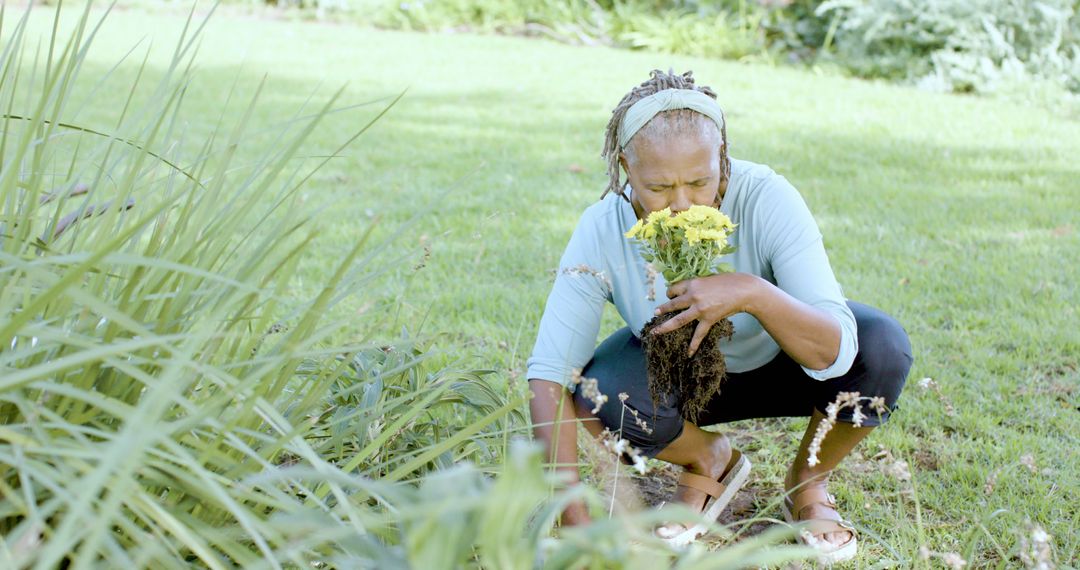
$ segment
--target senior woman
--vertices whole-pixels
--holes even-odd
[[[710,88],[696,86],[690,72],[680,75],[653,71],[650,79],[629,92],[612,113],[604,153],[609,162],[609,186],[600,201],[585,210],[566,248],[542,317],[528,369],[535,436],[546,445],[553,463],[573,481],[578,481],[576,423],[581,421],[596,436],[603,426],[617,432],[645,455],[685,467],[674,499],[714,519],[745,480],[750,465],[723,435],[700,427],[750,418],[792,416],[810,417],[785,479],[785,514],[792,521],[809,523],[803,540],[817,547],[826,563],[849,559],[856,554],[856,535],[825,488],[830,471],[893,409],[912,362],[910,343],[902,327],[884,312],[845,299],[831,269],[818,228],[801,196],[789,182],[765,166],[729,157],[724,116]],[[735,334],[719,344],[727,362],[728,378],[695,424],[680,417],[675,393],[660,403],[651,400],[639,330],[655,315],[685,310],[654,331],[659,335],[699,321],[689,352],[694,350],[712,324],[729,317]],[[694,205],[712,205],[730,217],[738,228],[731,240],[737,251],[724,258],[736,271],[669,284],[648,270],[640,250],[623,235],[636,221],[665,208],[678,213]],[[854,408],[841,410],[811,465],[811,442],[828,406],[842,392],[859,392],[864,420],[855,426]],[[627,325],[596,346],[603,305],[612,302]],[[705,527],[662,526],[657,532],[679,545],[695,539]],[[575,382],[580,376],[596,380],[599,392],[611,398],[599,411]],[[563,514],[564,525],[589,521],[584,504],[573,504]],[[616,394],[626,394],[624,405],[644,419],[649,429],[624,419]],[[572,270],[584,267],[605,277],[596,279]],[[873,397],[877,411],[865,404]],[[668,295],[651,296],[652,288]]]

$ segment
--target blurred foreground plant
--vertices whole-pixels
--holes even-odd
[[[477,435],[521,405],[496,397],[477,374],[430,373],[420,382],[331,421],[325,419],[346,408],[334,402],[350,379],[370,394],[399,374],[417,373],[421,357],[358,379],[351,376],[350,363],[370,353],[369,346],[332,346],[327,339],[340,327],[319,322],[328,308],[372,275],[366,239],[356,240],[314,300],[294,301],[289,289],[297,263],[317,238],[314,209],[302,207],[298,191],[313,172],[295,158],[306,138],[333,108],[335,96],[313,115],[291,117],[264,147],[248,133],[258,94],[238,113],[223,112],[215,131],[197,145],[183,144],[183,95],[192,81],[191,55],[199,26],[190,18],[167,67],[159,73],[144,61],[132,85],[115,100],[102,100],[109,74],[99,80],[89,104],[118,110],[112,128],[93,128],[73,120],[85,108],[74,106],[87,51],[100,26],[87,7],[71,31],[63,30],[58,9],[47,52],[36,52],[27,35],[29,12],[7,33],[0,61],[0,103],[4,110],[0,155],[0,474],[0,567],[185,567],[193,563],[212,568],[302,565],[351,551],[353,542],[388,524],[377,496],[398,494],[389,482],[412,477],[478,439]],[[474,428],[446,438],[428,438],[392,458],[380,457],[384,470],[368,466],[370,444],[386,452],[364,414],[407,429],[401,418],[431,414],[437,406],[466,402],[485,397]],[[160,74],[160,83],[143,91],[140,80]],[[378,483],[362,476],[366,470],[383,477]]]

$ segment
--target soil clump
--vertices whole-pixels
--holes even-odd
[[[708,334],[692,357],[686,356],[698,321],[664,334],[652,335],[651,331],[679,313],[673,312],[655,317],[643,327],[641,337],[645,356],[649,389],[654,405],[664,402],[670,394],[675,397],[679,411],[685,420],[695,424],[711,399],[719,393],[726,376],[726,362],[719,348],[719,341],[723,338],[730,339],[734,331],[730,319],[724,319],[713,325]]]

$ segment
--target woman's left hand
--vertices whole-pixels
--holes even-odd
[[[714,324],[731,315],[740,312],[747,312],[751,299],[762,283],[761,279],[753,275],[744,273],[725,273],[682,281],[670,285],[667,291],[668,301],[657,308],[654,314],[659,315],[683,309],[685,310],[652,330],[652,334],[662,334],[670,332],[697,320],[698,324],[691,341],[688,354],[693,355]]]

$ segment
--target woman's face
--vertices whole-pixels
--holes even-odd
[[[722,194],[719,152],[719,137],[698,133],[688,135],[670,136],[656,140],[644,139],[630,141],[634,146],[629,156],[625,152],[619,159],[627,172],[630,185],[633,190],[631,203],[640,219],[652,212],[668,208],[674,213],[686,210],[693,205],[717,205]]]

